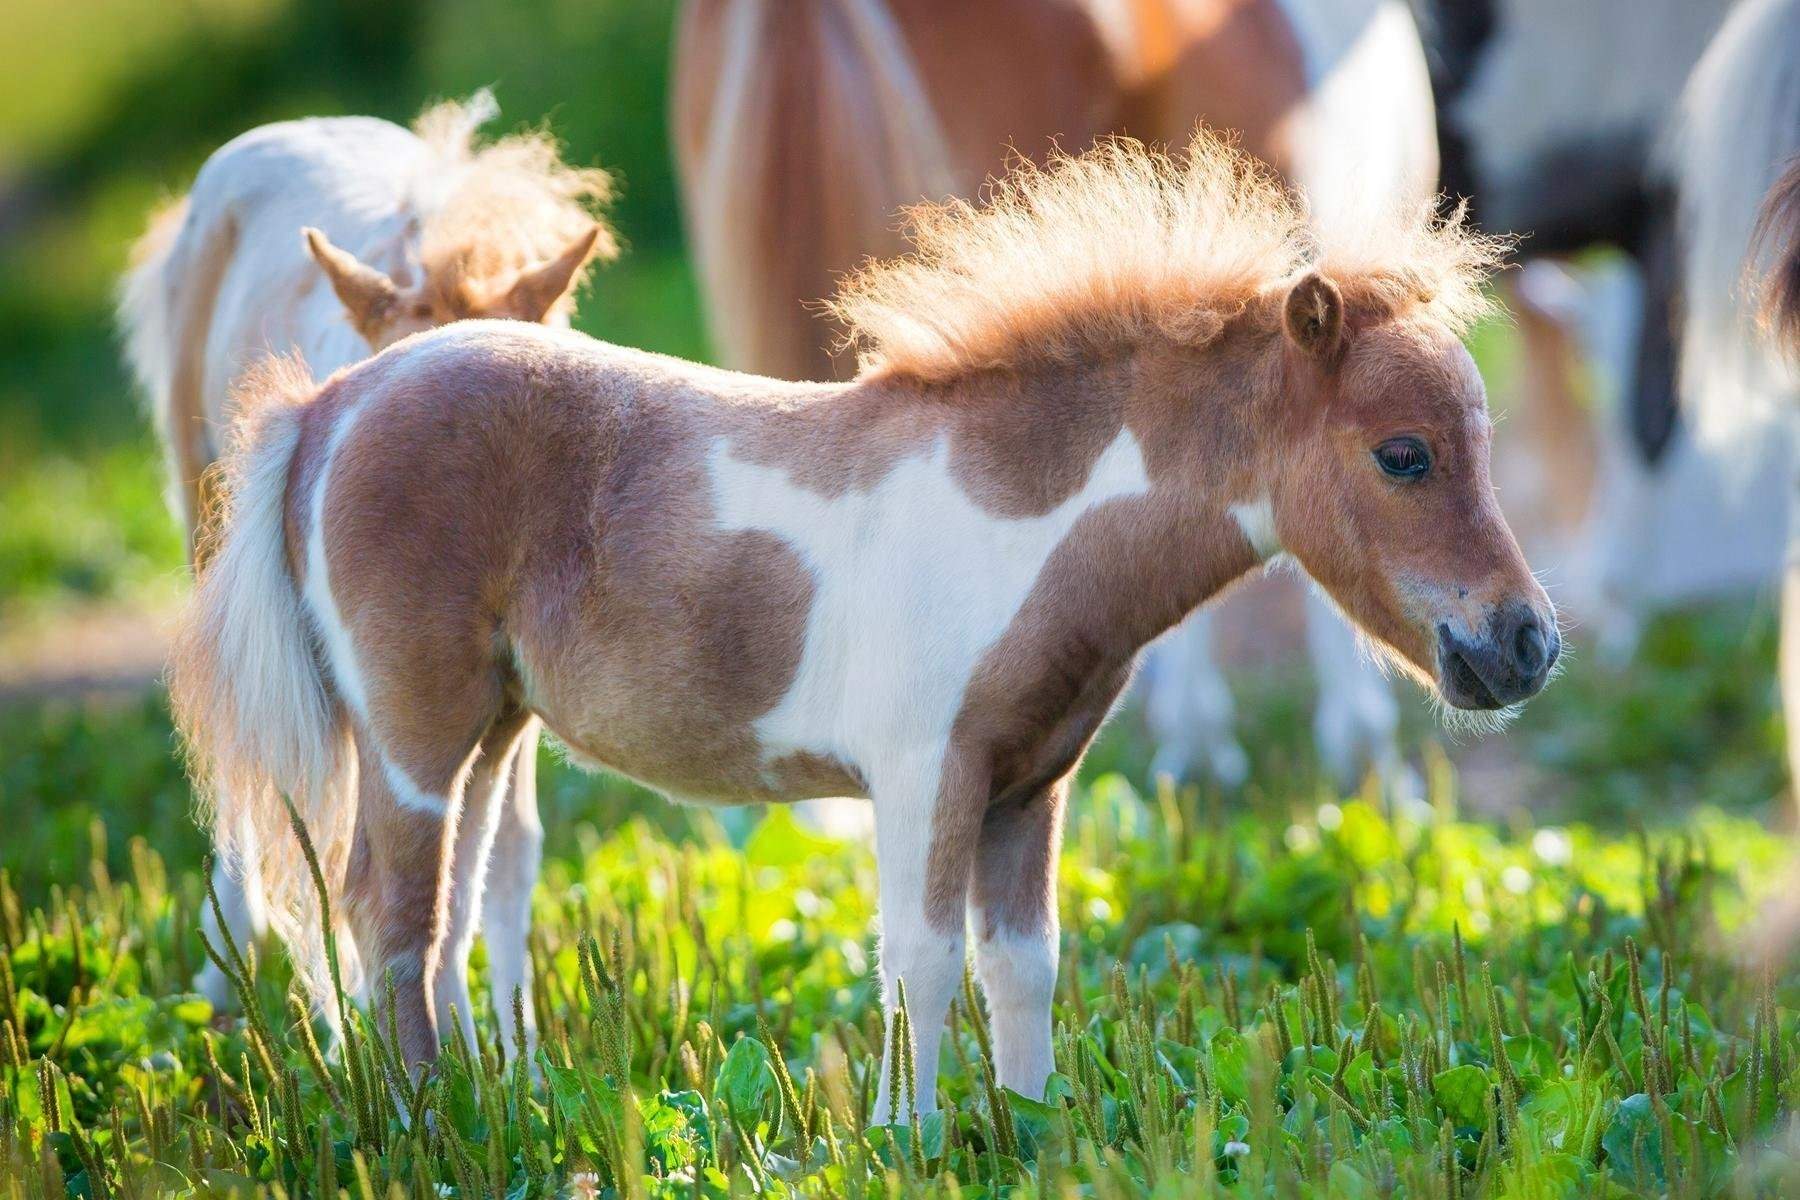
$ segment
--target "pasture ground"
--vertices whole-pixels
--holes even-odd
[[[1657,620],[1630,666],[1605,670],[1579,638],[1569,670],[1507,736],[1455,743],[1409,701],[1406,742],[1430,784],[1423,804],[1335,794],[1307,751],[1308,689],[1290,662],[1265,663],[1238,681],[1255,778],[1240,796],[1152,788],[1141,733],[1129,713],[1110,728],[1082,776],[1062,865],[1063,961],[1053,1095],[1043,1103],[996,1091],[979,1008],[959,1004],[944,1055],[943,1114],[914,1129],[865,1128],[882,1033],[873,980],[873,866],[865,848],[812,836],[782,812],[733,828],[546,757],[540,777],[550,846],[533,947],[542,1048],[529,1061],[491,1039],[493,998],[481,998],[482,1045],[456,1048],[422,1091],[395,1077],[381,1031],[356,1024],[341,1052],[323,1054],[274,951],[243,972],[250,1019],[214,1012],[186,988],[198,965],[204,852],[154,676],[159,626],[185,586],[150,436],[127,392],[110,338],[108,290],[145,210],[232,132],[274,117],[332,110],[406,115],[425,97],[494,82],[511,121],[548,120],[578,156],[620,167],[626,255],[583,305],[583,328],[630,345],[705,355],[660,124],[670,13],[667,3],[288,0],[95,1],[77,21],[52,0],[14,0],[0,21],[13,44],[46,46],[0,80],[0,1197],[409,1197],[799,1194],[1535,1197],[1800,1195],[1800,978],[1753,955],[1792,884],[1769,604],[1750,600]],[[1479,344],[1491,381],[1507,376],[1507,333],[1494,329]],[[420,1118],[396,1119],[395,1092]]]

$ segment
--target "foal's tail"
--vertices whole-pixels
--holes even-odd
[[[214,552],[201,570],[177,631],[169,672],[170,699],[219,851],[227,863],[255,862],[260,870],[244,874],[260,887],[272,927],[287,945],[303,982],[321,1005],[332,992],[318,894],[300,841],[292,830],[287,801],[308,831],[328,895],[340,895],[355,822],[355,757],[344,710],[320,669],[311,626],[288,561],[285,531],[287,482],[304,407],[317,390],[298,358],[271,360],[247,374],[236,398],[240,412],[225,459]]]
[[[1760,320],[1782,354],[1800,360],[1800,156],[1791,160],[1764,200],[1753,245],[1753,262],[1761,266]]]

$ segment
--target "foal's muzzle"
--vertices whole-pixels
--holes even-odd
[[[1438,626],[1438,687],[1448,703],[1462,709],[1494,710],[1528,699],[1543,688],[1560,653],[1560,639],[1553,613],[1543,613],[1522,603],[1502,607],[1493,613],[1480,633],[1472,637],[1459,633],[1446,622]]]

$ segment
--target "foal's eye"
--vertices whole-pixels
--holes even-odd
[[[1378,465],[1389,476],[1404,480],[1413,480],[1423,477],[1429,470],[1431,463],[1429,451],[1419,439],[1408,437],[1389,439],[1374,449],[1373,454]]]

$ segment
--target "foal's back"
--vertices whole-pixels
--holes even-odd
[[[780,384],[600,343],[583,335],[509,322],[464,322],[410,339],[330,382],[304,413],[286,501],[289,561],[326,642],[349,650],[332,672],[353,708],[365,708],[408,774],[427,787],[451,777],[468,748],[445,737],[445,730],[482,729],[510,708],[537,711],[575,752],[680,795],[734,801],[855,793],[857,783],[827,763],[763,764],[749,722],[778,703],[797,667],[811,588],[807,566],[778,537],[717,528],[711,464],[720,447],[783,458],[806,451],[784,437],[844,391],[834,386]],[[873,413],[863,435],[881,440],[881,417]],[[858,420],[855,400],[833,422]]]

